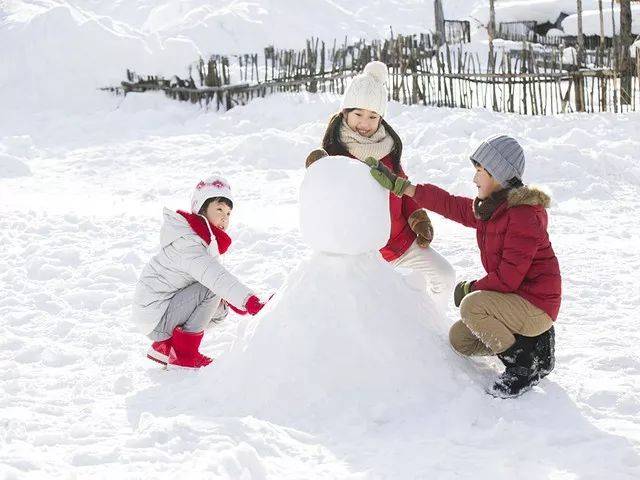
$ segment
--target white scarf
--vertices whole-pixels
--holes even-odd
[[[369,157],[373,157],[378,161],[387,155],[393,150],[394,144],[393,138],[387,134],[386,130],[381,123],[377,131],[370,137],[365,137],[350,128],[343,118],[340,128],[339,135],[340,141],[351,155],[362,161]]]

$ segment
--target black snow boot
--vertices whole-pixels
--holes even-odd
[[[541,379],[548,375],[554,368],[555,364],[555,334],[553,325],[550,329],[537,337],[538,340],[535,348],[535,352],[538,362],[539,379]]]
[[[498,357],[506,367],[504,372],[496,381],[488,393],[496,397],[503,398],[512,398],[517,397],[533,387],[540,379],[537,365],[536,350],[536,346],[538,342],[538,337],[527,337],[515,334],[516,342],[507,350],[497,355]]]

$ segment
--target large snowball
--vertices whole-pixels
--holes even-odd
[[[331,253],[355,255],[378,250],[387,243],[390,231],[389,193],[377,184],[369,172],[369,167],[357,160],[340,156],[330,156],[318,160],[307,169],[300,191],[301,230],[304,241],[316,251]]]

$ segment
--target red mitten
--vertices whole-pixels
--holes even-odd
[[[254,295],[253,295],[251,296],[250,296],[246,303],[245,307],[247,312],[251,315],[255,315],[263,308],[265,304],[261,302],[260,302],[259,298]]]

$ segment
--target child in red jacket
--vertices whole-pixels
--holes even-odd
[[[486,274],[481,279],[459,282],[454,293],[454,304],[460,307],[461,319],[451,327],[449,336],[452,347],[462,355],[497,355],[507,368],[488,393],[504,398],[517,396],[529,389],[554,368],[554,337],[553,322],[557,318],[561,299],[561,277],[558,262],[550,242],[547,230],[548,221],[546,210],[550,203],[549,196],[536,188],[523,185],[521,181],[525,164],[524,152],[516,140],[506,135],[497,135],[484,140],[471,156],[476,172],[473,180],[479,190],[476,199],[455,196],[433,185],[413,185],[406,179],[395,174],[373,159],[369,160],[373,175],[379,183],[399,196],[410,196],[420,206],[476,230],[476,236]]]
[[[356,76],[345,91],[340,111],[331,118],[323,139],[322,147],[330,155],[344,155],[363,161],[370,156],[378,160],[397,175],[407,178],[401,165],[402,147],[401,139],[385,119],[388,92],[387,87],[388,79],[387,66],[381,62],[376,61],[367,63],[362,74]],[[433,236],[433,229],[428,215],[409,197],[390,196],[391,229],[389,241],[380,251],[384,259],[397,268],[406,268],[418,272],[423,276],[429,288],[427,292],[441,309],[445,309],[455,282],[455,271],[448,261],[430,246]]]

